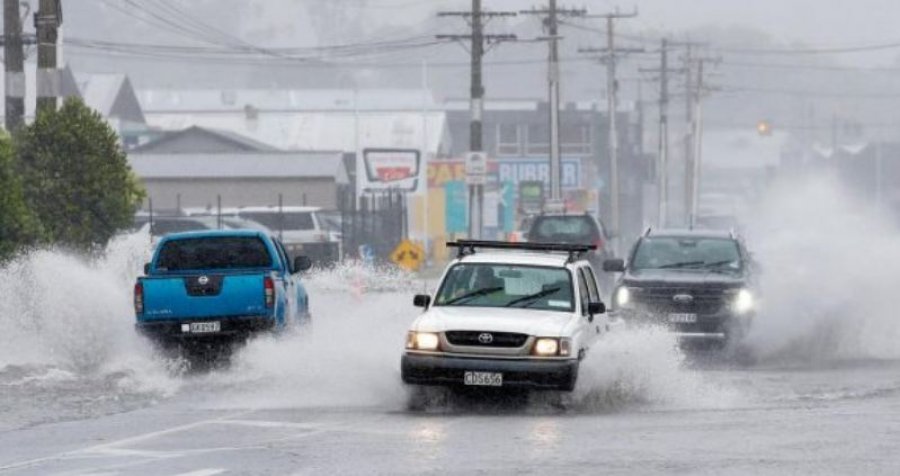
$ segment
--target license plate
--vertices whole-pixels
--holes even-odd
[[[220,332],[221,328],[221,325],[219,321],[214,321],[210,322],[204,322],[190,323],[189,331],[192,333],[211,333]]]
[[[464,384],[471,386],[493,386],[498,387],[503,385],[503,373],[485,372],[466,371],[464,375]]]
[[[697,323],[697,315],[692,313],[672,313],[668,315],[670,323],[682,324],[689,323]]]

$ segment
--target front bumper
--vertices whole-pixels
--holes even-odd
[[[246,338],[251,334],[273,330],[277,326],[274,318],[262,316],[238,317],[153,321],[140,321],[135,324],[136,331],[149,338],[159,341],[182,341],[226,340]],[[221,329],[219,332],[201,333],[185,332],[182,326],[192,323],[216,321],[220,322]]]
[[[618,309],[610,311],[610,318],[620,318],[626,325],[635,326],[661,326],[670,330],[676,337],[685,342],[714,341],[723,343],[744,335],[753,319],[753,314],[739,315],[729,311],[724,311],[713,314],[697,314],[695,323],[673,323],[668,321],[668,313],[662,312],[652,312],[647,310],[625,309]]]
[[[539,389],[548,389],[573,390],[577,379],[579,362],[574,359],[562,360],[514,359],[493,359],[481,357],[465,357],[406,353],[401,360],[401,377],[406,384],[425,385],[460,386],[464,385],[464,375],[466,371],[499,372],[503,374],[503,387]]]

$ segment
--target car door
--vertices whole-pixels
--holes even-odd
[[[288,260],[283,244],[277,238],[271,237],[279,259],[280,264],[277,279],[281,294],[284,298],[284,311],[281,317],[281,324],[285,324],[289,320],[294,320],[297,312],[297,302],[295,288],[295,278],[292,273],[292,267]]]
[[[589,349],[596,338],[597,332],[591,317],[588,311],[591,295],[585,275],[583,266],[576,267],[576,278],[578,290],[578,312],[580,313],[579,320],[579,334],[581,342],[579,347],[585,351]]]
[[[585,266],[580,270],[584,275],[585,280],[589,293],[591,302],[602,302],[602,298],[600,294],[596,276],[591,266]],[[606,313],[594,315],[592,324],[594,332],[597,337],[601,336],[610,330],[609,319]]]

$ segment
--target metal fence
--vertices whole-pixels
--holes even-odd
[[[339,203],[339,210],[341,214],[341,226],[342,246],[346,257],[379,262],[386,261],[396,246],[408,236],[406,192],[392,191],[365,194],[359,198],[358,203],[349,195],[343,196]]]

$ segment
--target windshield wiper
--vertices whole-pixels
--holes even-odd
[[[735,260],[721,260],[723,261],[719,261],[707,263],[703,264],[705,268],[711,268],[718,267],[729,264],[734,263]]]
[[[486,295],[501,291],[505,289],[504,287],[497,286],[499,287],[482,288],[456,297],[444,303],[444,305],[450,305],[458,303],[464,300]]]
[[[672,263],[664,265],[658,267],[658,269],[662,269],[681,268],[703,265],[706,263],[703,261],[688,261],[686,262],[680,262]]]
[[[539,292],[517,298],[507,303],[505,307],[511,307],[517,304],[524,302],[536,300],[541,298],[555,293],[560,291],[561,287],[556,287],[543,290]]]

